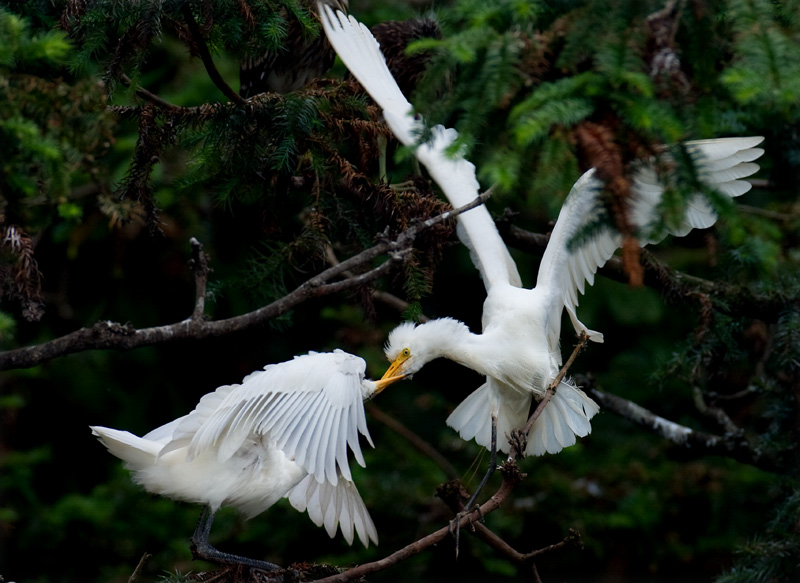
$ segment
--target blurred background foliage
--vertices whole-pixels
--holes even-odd
[[[412,101],[430,122],[454,126],[485,187],[498,185],[490,210],[511,209],[513,224],[545,233],[580,170],[618,158],[626,172],[659,144],[728,135],[764,135],[766,151],[754,189],[731,206],[711,198],[723,218],[716,227],[652,249],[667,265],[699,277],[741,285],[754,294],[785,299],[785,310],[764,320],[716,312],[708,320],[695,300],[600,279],[581,302],[581,319],[607,339],[581,356],[573,372],[590,375],[596,385],[687,426],[717,434],[725,431],[697,410],[697,395],[722,409],[778,468],[774,472],[674,445],[606,411],[595,418],[592,435],[558,455],[524,460],[525,479],[506,506],[486,519],[488,525],[521,551],[548,546],[577,528],[585,547],[547,555],[537,563],[544,581],[791,581],[800,576],[800,497],[797,484],[800,383],[798,292],[798,171],[800,167],[800,4],[797,0],[573,1],[352,1],[351,12],[368,25],[429,15],[437,19],[444,34],[411,47],[434,55]],[[329,248],[341,259],[445,207],[423,181],[397,191],[378,180],[378,142],[386,132],[369,101],[336,65],[326,79],[290,95],[261,94],[242,105],[230,101],[209,78],[187,25],[187,11],[195,20],[223,78],[236,90],[238,63],[245,53],[287,44],[286,14],[298,16],[311,36],[318,33],[302,2],[278,0],[126,2],[120,0],[0,1],[0,349],[38,344],[103,319],[145,327],[178,322],[194,309],[189,238],[201,240],[211,257],[209,316],[218,319],[247,312],[282,295],[325,266]],[[363,290],[306,302],[268,326],[223,338],[136,349],[80,353],[0,375],[0,575],[15,581],[126,581],[144,552],[154,553],[141,578],[155,581],[163,572],[201,570],[190,558],[187,542],[200,509],[145,494],[91,435],[87,425],[101,424],[141,434],[189,411],[202,395],[266,365],[312,350],[344,349],[366,357],[373,378],[385,370],[381,343],[404,315]],[[433,493],[450,474],[373,414],[369,425],[377,446],[355,478],[382,536],[379,548],[347,547],[283,503],[246,524],[233,512],[221,512],[213,533],[220,548],[277,562],[326,561],[341,566],[374,560],[445,524],[451,514]],[[404,267],[375,285],[410,302],[406,315],[453,316],[479,330],[484,287],[449,227],[425,233]],[[480,475],[487,456],[444,426],[446,415],[481,379],[451,362],[437,362],[372,403],[440,451],[470,487]],[[442,544],[370,580],[517,580],[517,568],[468,535],[455,562],[452,544]],[[670,185],[663,220],[677,216],[693,188],[693,168],[675,147],[676,178]],[[387,179],[399,183],[411,175],[412,165],[390,142]],[[514,251],[526,284],[534,283],[538,258]],[[160,105],[135,92],[140,86],[167,103]]]

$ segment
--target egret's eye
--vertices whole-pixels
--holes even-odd
[[[411,354],[411,352],[409,348],[404,348],[402,352],[402,355],[405,357],[409,357]]]

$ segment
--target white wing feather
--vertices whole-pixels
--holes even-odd
[[[210,448],[216,447],[220,460],[228,459],[238,451],[250,434],[268,435],[284,453],[320,481],[328,480],[335,486],[340,476],[351,479],[347,455],[348,445],[359,465],[365,465],[357,434],[362,433],[371,445],[363,407],[364,394],[362,384],[366,365],[364,360],[336,349],[333,353],[311,353],[277,365],[270,365],[247,376],[240,385],[225,386],[203,397],[194,411],[180,420],[173,433],[173,440],[162,450],[161,455],[188,445],[187,462]]]
[[[366,26],[338,11],[335,15],[329,6],[318,4],[322,24],[330,43],[349,70],[382,109],[385,120],[401,143],[412,148],[425,127],[422,121],[414,117],[413,107],[404,97],[386,64],[378,43]],[[474,165],[457,153],[451,154],[446,151],[458,136],[454,129],[436,125],[432,130],[432,140],[418,145],[415,154],[455,208],[473,202],[481,193]],[[516,266],[500,236],[487,209],[482,205],[458,216],[459,222],[465,229],[459,229],[459,236],[470,251],[474,262],[480,271],[487,289],[498,283],[520,286],[521,282]]]
[[[286,497],[294,508],[300,512],[307,511],[310,518],[318,526],[324,526],[331,539],[336,535],[337,525],[341,528],[342,534],[349,545],[353,543],[354,532],[367,548],[371,542],[378,545],[378,534],[370,515],[354,483],[341,476],[336,485],[329,482],[319,482],[310,474],[287,493]]]
[[[595,219],[599,211],[597,198],[602,188],[602,183],[590,169],[574,185],[561,210],[541,263],[535,290],[547,298],[553,316],[548,319],[548,339],[551,347],[557,347],[560,333],[560,312],[565,307],[576,331],[586,331],[592,340],[602,342],[602,334],[590,330],[578,320],[575,312],[579,299],[578,293],[583,294],[586,281],[592,286],[596,272],[615,252],[622,240],[619,233],[609,228],[601,231],[571,250],[567,248],[569,243],[582,228]],[[741,179],[758,171],[758,165],[751,162],[763,154],[763,150],[755,147],[762,141],[763,137],[744,137],[686,142],[686,146],[695,159],[701,180],[718,191],[732,197],[741,195],[751,188],[751,184]],[[636,229],[646,230],[654,219],[656,208],[664,191],[652,167],[646,166],[635,173],[633,180],[632,220]],[[670,233],[681,237],[694,228],[705,228],[714,224],[718,216],[699,193],[689,204],[683,223]],[[639,243],[643,245],[658,242],[646,236]]]

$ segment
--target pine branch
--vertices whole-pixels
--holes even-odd
[[[283,314],[308,300],[359,287],[389,272],[394,263],[403,259],[418,235],[423,231],[484,203],[489,194],[485,192],[471,203],[416,223],[401,233],[394,240],[385,240],[312,277],[288,294],[268,305],[246,314],[219,321],[207,321],[198,316],[195,305],[192,316],[180,322],[172,324],[143,329],[137,329],[130,325],[107,321],[98,322],[89,328],[83,328],[56,339],[38,345],[20,348],[0,353],[0,370],[32,367],[54,358],[88,350],[101,349],[129,350],[140,347],[187,339],[196,340],[227,335],[255,327]],[[369,265],[381,255],[388,255],[387,259],[380,265],[367,272],[338,281],[332,281],[350,271]]]

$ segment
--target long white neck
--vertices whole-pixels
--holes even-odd
[[[415,342],[425,357],[425,362],[443,357],[469,367],[483,374],[487,373],[480,364],[480,359],[475,357],[483,351],[483,335],[472,333],[464,323],[450,318],[442,318],[427,322],[416,327],[415,332]]]

